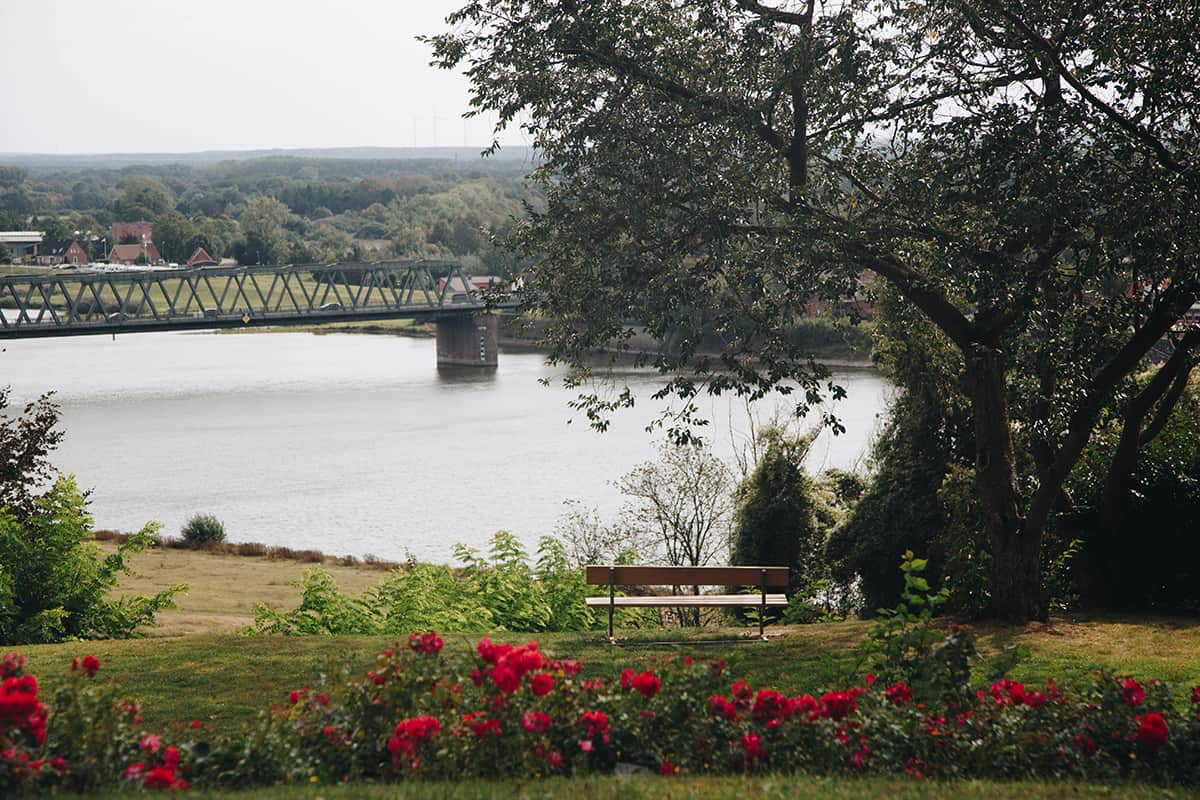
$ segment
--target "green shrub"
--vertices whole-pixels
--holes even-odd
[[[153,596],[108,598],[120,575],[128,572],[127,556],[149,547],[159,526],[153,522],[119,546],[116,553],[106,556],[90,541],[91,518],[86,509],[86,501],[72,477],[60,477],[49,492],[36,500],[34,513],[22,520],[8,509],[0,509],[0,597],[0,644],[57,642],[68,639],[125,638],[133,635],[136,628],[152,623],[158,611],[173,606],[172,597],[187,588],[178,584]]]
[[[303,578],[301,603],[297,608],[281,612],[264,605],[255,609],[255,624],[247,633],[296,635],[313,634],[398,634],[425,627],[462,632],[495,630],[544,631],[582,630],[595,627],[595,616],[585,605],[587,590],[582,570],[571,567],[561,542],[548,536],[540,541],[536,565],[530,565],[528,555],[513,535],[503,531],[494,534],[487,557],[460,545],[454,551],[464,565],[461,569],[415,561],[390,573],[380,584],[357,598],[342,594],[331,574],[319,568],[308,571]]]
[[[223,523],[215,515],[198,513],[189,518],[182,528],[181,533],[184,541],[189,545],[196,548],[202,548],[210,545],[225,542],[226,535]]]

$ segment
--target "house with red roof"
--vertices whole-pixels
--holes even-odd
[[[65,264],[79,265],[88,263],[90,259],[86,250],[77,240],[69,239],[68,240],[44,241],[38,245],[34,263],[45,266],[57,266]]]
[[[162,261],[161,254],[153,242],[147,241],[140,244],[118,244],[113,246],[108,255],[108,263],[113,264],[136,265],[142,258],[142,263],[149,264],[156,264]]]
[[[220,262],[212,257],[202,246],[196,248],[195,252],[190,256],[186,263],[188,268],[207,267],[211,267],[218,266]]]

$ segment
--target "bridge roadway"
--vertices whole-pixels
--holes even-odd
[[[496,317],[481,313],[487,306],[457,262],[421,260],[338,264],[104,272],[55,271],[43,274],[0,278],[0,339],[253,327],[404,318],[430,318],[437,323],[439,365],[496,366]],[[516,302],[508,299],[490,308],[515,308]]]

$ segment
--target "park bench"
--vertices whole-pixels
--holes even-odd
[[[608,631],[610,644],[615,644],[613,622],[615,609],[619,607],[656,607],[679,608],[717,607],[759,607],[759,638],[765,641],[765,615],[767,607],[785,607],[789,603],[783,593],[768,594],[768,587],[784,587],[788,585],[789,571],[788,567],[740,566],[633,566],[590,565],[585,568],[586,582],[590,585],[609,585],[608,597],[588,597],[585,604],[590,607],[608,607]],[[616,596],[617,586],[669,586],[756,586],[759,591],[755,594],[711,594]]]

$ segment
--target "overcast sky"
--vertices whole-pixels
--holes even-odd
[[[467,109],[468,84],[464,77],[429,67],[430,49],[413,37],[443,31],[445,14],[460,5],[459,0],[197,0],[0,0],[0,152],[50,153],[183,152],[209,150],[349,146],[483,146],[491,141],[491,120],[460,118]],[[507,145],[525,143],[519,132],[509,132],[500,140]]]

